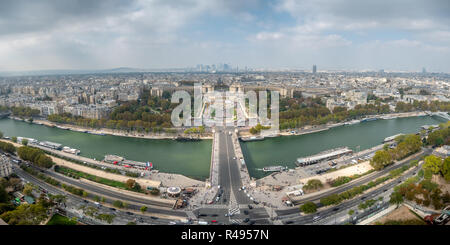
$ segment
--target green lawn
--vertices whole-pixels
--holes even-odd
[[[55,214],[49,221],[46,225],[75,225],[78,223],[75,221],[71,220],[68,218],[64,216],[57,214]]]

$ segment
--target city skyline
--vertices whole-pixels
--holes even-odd
[[[112,1],[80,2],[66,1],[33,3],[26,1],[5,1],[2,5],[0,26],[0,72],[12,71],[59,70],[83,70],[110,69],[118,67],[131,67],[139,69],[168,69],[193,67],[197,64],[231,63],[234,67],[250,67],[260,69],[291,69],[310,70],[315,63],[319,70],[382,70],[420,72],[425,67],[428,72],[449,72],[450,34],[449,19],[450,4],[446,1],[406,1],[363,3],[356,1],[300,1],[284,0],[262,1],[193,1]]]

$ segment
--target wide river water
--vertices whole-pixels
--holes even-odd
[[[156,140],[114,136],[101,136],[49,127],[10,119],[0,119],[0,130],[7,136],[19,136],[33,138],[42,141],[50,141],[81,150],[80,155],[101,160],[108,154],[119,155],[131,160],[152,162],[155,168],[163,172],[182,174],[196,179],[203,180],[209,177],[211,154],[211,140],[204,140],[197,142],[179,142],[172,140]],[[261,178],[268,174],[259,169],[272,165],[281,165],[293,168],[298,157],[303,157],[336,147],[347,146],[354,150],[364,150],[382,143],[384,138],[400,133],[414,133],[419,131],[421,126],[442,123],[446,120],[436,117],[425,116],[421,117],[413,117],[371,121],[353,125],[342,126],[319,132],[304,135],[273,138],[268,138],[263,141],[241,142],[242,149],[249,172],[252,177]]]
[[[140,161],[144,162],[149,161],[153,163],[154,168],[166,173],[177,173],[200,180],[208,179],[210,167],[212,140],[203,140],[196,142],[178,142],[174,140],[159,140],[114,136],[107,135],[103,136],[55,128],[9,119],[0,119],[0,130],[7,136],[19,136],[31,138],[41,141],[49,141],[59,143],[63,145],[78,149],[82,152],[79,155],[99,160],[103,160],[105,155],[112,154],[122,156],[130,160]]]
[[[419,132],[422,125],[430,125],[439,124],[447,121],[438,117],[423,116],[421,117],[413,117],[371,121],[352,125],[346,125],[315,133],[295,136],[290,136],[274,138],[267,138],[263,141],[241,142],[241,146],[250,176],[257,178],[263,177],[269,174],[259,170],[265,166],[276,165],[287,166],[291,168],[295,167],[296,159],[318,153],[322,151],[338,147],[348,146],[354,151],[367,149],[375,146],[381,144],[386,137],[401,133],[414,133]]]

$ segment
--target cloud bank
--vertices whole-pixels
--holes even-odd
[[[426,1],[422,0],[372,1],[344,0],[327,1],[323,0],[308,1],[282,0],[263,1],[255,0],[242,1],[234,0],[132,0],[128,1],[110,0],[46,1],[2,0],[0,10],[0,71],[10,71],[52,69],[97,69],[117,67],[156,68],[169,68],[193,66],[199,63],[205,64],[225,62],[241,66],[275,68],[309,68],[316,63],[320,69],[377,69],[418,71],[425,67],[430,71],[450,72],[450,2],[446,0]]]

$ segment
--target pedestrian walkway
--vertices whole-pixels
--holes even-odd
[[[219,165],[218,167],[219,159],[219,133],[215,132],[213,136],[212,157],[211,155],[210,180],[211,186],[217,186],[219,182],[218,180],[219,172]]]
[[[396,205],[392,205],[387,208],[381,211],[366,219],[358,223],[357,225],[366,225],[371,223],[384,216],[388,214],[397,208]]]
[[[188,217],[188,218],[193,219],[197,219],[197,218],[192,211],[186,211],[186,213]]]
[[[228,207],[228,205],[222,204],[214,204],[206,205],[206,204],[201,207],[205,208],[220,209],[227,209]]]
[[[229,214],[231,215],[240,214],[240,210],[239,207],[234,207],[229,209]]]
[[[243,220],[241,219],[230,219],[230,224],[239,224],[243,223]]]

